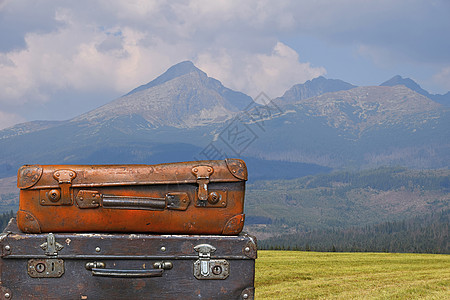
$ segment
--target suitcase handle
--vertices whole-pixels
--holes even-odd
[[[78,208],[96,208],[102,205],[104,208],[117,209],[131,209],[154,210],[162,210],[166,209],[173,210],[186,210],[190,202],[188,194],[181,192],[175,192],[167,193],[164,198],[148,197],[126,196],[110,195],[102,194],[98,191],[86,190],[80,190],[75,198]]]
[[[139,270],[130,270],[114,269],[92,268],[91,271],[93,276],[111,277],[128,278],[132,278],[153,277],[162,277],[164,270],[164,269]]]

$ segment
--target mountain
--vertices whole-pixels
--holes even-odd
[[[339,80],[332,80],[321,77],[293,87],[283,96],[265,105],[255,104],[250,97],[225,87],[217,80],[209,77],[190,62],[182,62],[172,67],[152,81],[101,107],[69,120],[56,122],[38,121],[21,124],[0,131],[0,178],[13,176],[22,164],[62,164],[151,163],[204,159],[220,159],[226,157],[243,157],[249,162],[249,169],[255,178],[265,179],[282,178],[292,178],[329,171],[334,168],[360,169],[388,165],[402,165],[414,168],[446,168],[450,160],[449,109],[402,85],[388,86],[357,87]]]
[[[73,119],[72,122],[86,121],[93,123],[101,123],[118,117],[137,115],[146,120],[151,127],[156,128],[164,126],[187,128],[214,123],[219,123],[231,118],[244,107],[253,102],[252,98],[244,94],[233,91],[225,87],[217,80],[209,77],[202,71],[197,68],[190,61],[185,61],[171,67],[163,74],[154,80],[133,90],[124,96],[101,107]]]
[[[253,129],[258,137],[245,151],[250,155],[266,159],[309,163],[336,168],[364,168],[385,165],[402,165],[414,168],[436,168],[447,167],[450,160],[450,110],[404,86],[380,87],[359,87],[344,91],[329,93],[287,104],[278,99],[270,117],[266,116],[259,120],[255,117],[259,108],[242,116],[242,121]]]
[[[431,94],[427,91],[421,88],[419,84],[416,83],[416,82],[409,78],[404,78],[399,75],[396,75],[387,81],[383,82],[380,86],[392,86],[401,85],[405,86],[414,91],[436,102],[443,104],[447,106],[450,106],[450,92],[447,92],[447,93],[443,95],[439,94]]]
[[[253,102],[251,97],[224,87],[218,80],[209,77],[190,62],[182,62],[172,67],[156,79],[105,105],[70,120],[54,122],[38,121],[23,123],[0,131],[0,178],[14,175],[19,167],[23,164],[115,163],[160,163],[165,161],[192,160],[195,154],[199,153],[207,142],[212,139],[208,134],[211,130],[237,114],[239,110]]]
[[[327,79],[321,76],[307,81],[303,84],[299,84],[295,85],[285,92],[285,93],[282,97],[278,98],[279,101],[285,103],[294,103],[301,100],[321,95],[326,93],[352,89],[357,87],[341,80],[333,79]]]

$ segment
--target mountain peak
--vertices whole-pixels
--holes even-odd
[[[159,85],[176,78],[193,72],[200,74],[202,76],[206,77],[206,73],[197,68],[191,61],[184,61],[174,65],[161,75],[152,81],[144,85],[138,87],[129,92],[126,96],[155,86]]]
[[[403,78],[403,77],[399,75],[395,75],[395,76],[379,85],[382,86],[390,86],[403,85],[412,90],[427,97],[431,97],[430,96],[429,92],[421,88],[419,84],[418,84],[413,80],[409,78]]]
[[[295,85],[284,94],[281,98],[284,103],[294,103],[299,101],[305,99],[321,95],[325,93],[334,92],[351,89],[357,87],[341,80],[333,79],[328,79],[322,76],[318,77],[307,81],[303,84],[299,84]]]
[[[105,105],[73,119],[72,121],[104,122],[123,116],[130,117],[137,116],[140,120],[144,119],[153,128],[165,126],[176,127],[189,127],[200,126],[222,122],[230,118],[252,102],[250,97],[242,93],[234,91],[223,86],[218,80],[208,77],[204,72],[197,68],[189,61],[184,61],[173,66],[164,73],[152,81],[133,90],[129,93]]]

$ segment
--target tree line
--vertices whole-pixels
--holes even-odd
[[[274,237],[264,240],[258,242],[258,248],[264,250],[296,250],[307,251],[370,252],[424,253],[433,253],[450,254],[449,243],[449,216],[450,210],[446,209],[439,212],[412,218],[407,220],[386,222],[376,225],[370,225],[362,227],[356,227],[345,229],[319,229]]]
[[[11,210],[11,211],[3,213],[0,216],[0,227],[1,231],[3,231],[7,225],[9,221],[11,218],[15,217],[16,214]]]

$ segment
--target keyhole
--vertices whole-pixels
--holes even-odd
[[[38,273],[41,273],[45,271],[45,264],[42,263],[38,263],[35,268]]]

